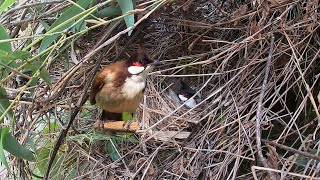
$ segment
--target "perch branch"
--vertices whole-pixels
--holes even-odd
[[[94,125],[94,128],[97,129],[104,131],[108,131],[123,132],[134,132],[139,129],[138,125],[138,122],[132,122],[128,128],[125,128],[126,122],[127,121],[112,121],[104,122],[100,120],[97,120]]]

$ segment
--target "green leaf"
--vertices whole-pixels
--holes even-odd
[[[35,160],[35,158],[32,152],[20,144],[11,134],[7,133],[4,137],[2,136],[1,137],[1,139],[4,138],[3,141],[3,148],[11,154],[19,158],[25,159],[26,160],[31,161]],[[1,128],[3,129],[0,129],[2,135],[2,132],[7,130],[5,128]]]
[[[49,156],[50,152],[50,149],[46,148],[39,148],[36,152],[38,159],[37,164],[36,162],[37,166],[37,167],[41,174],[44,174],[46,170]]]
[[[4,65],[11,66],[13,68],[17,67],[15,66],[17,65],[15,60],[19,59],[22,60],[27,59],[31,54],[30,52],[26,51],[22,51],[18,50],[12,53],[10,53],[0,50],[0,65],[4,66],[6,68]],[[11,73],[11,70],[10,71]]]
[[[40,71],[40,75],[39,75],[50,87],[51,85],[51,78],[49,72],[45,69],[44,69]]]
[[[118,0],[118,3],[121,9],[122,13],[123,14],[127,13],[129,11],[133,10],[133,4],[132,0]],[[125,15],[124,19],[127,26],[128,27],[130,27],[134,25],[134,15],[132,14],[130,14],[126,16]],[[130,36],[132,32],[132,30],[128,32],[128,36]]]
[[[0,14],[2,14],[2,12],[12,5],[16,0],[6,0],[2,3],[4,4],[1,4],[0,9]]]
[[[12,51],[12,49],[11,42],[2,42],[4,43],[0,43],[0,50],[11,53]],[[6,30],[2,24],[0,22],[0,40],[10,39],[9,35],[7,34]]]
[[[63,13],[60,16],[55,22],[51,25],[49,30],[50,30],[58,26],[67,20],[82,12],[83,10],[78,7],[79,6],[74,5],[69,8]],[[39,50],[41,52],[47,48],[59,35],[53,35],[51,36],[46,36],[42,41]],[[78,5],[84,8],[85,8],[92,2],[89,0],[81,0],[77,1],[77,3]],[[73,23],[72,22],[63,26],[55,31],[53,32],[60,32],[64,30],[69,28]]]
[[[3,147],[4,141],[4,140],[6,136],[9,132],[9,128],[8,127],[2,128],[0,142],[0,159],[1,161],[5,166],[10,173],[10,169],[7,161],[5,156],[4,149],[4,145]]]
[[[118,7],[107,7],[97,12],[95,15],[96,16],[100,18],[110,17],[122,15],[120,14],[122,13],[120,8]]]
[[[49,31],[50,29],[50,27],[45,21],[41,20],[39,21],[46,31]]]
[[[40,67],[42,64],[42,62],[38,61],[34,61],[30,63],[25,66],[25,69],[28,70],[32,71],[33,73],[37,71]]]
[[[51,151],[54,145],[54,143],[48,143],[46,147],[41,148],[37,149],[36,153],[38,158],[38,160],[36,163],[36,165],[41,174],[43,175],[46,171],[50,155],[50,151]],[[52,164],[52,169],[50,173],[56,175],[58,175],[60,172],[61,174],[61,166],[63,166],[64,158],[64,157],[58,150],[58,152]],[[55,176],[58,177],[60,176]]]
[[[120,159],[120,157],[117,152],[115,148],[112,143],[112,141],[111,139],[109,143],[108,141],[107,148],[108,153],[113,161],[115,161],[119,159]]]
[[[31,54],[29,51],[25,51],[17,50],[12,53],[12,57],[15,59],[20,59],[24,60],[28,58]]]
[[[9,100],[4,98],[0,98],[0,114],[4,113],[4,111],[8,108],[10,104]],[[14,114],[11,108],[6,115],[6,116],[11,122],[13,119]],[[0,87],[0,96],[5,96],[7,95],[6,90],[2,87]]]

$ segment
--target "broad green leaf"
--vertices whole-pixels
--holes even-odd
[[[4,140],[8,133],[9,133],[9,129],[8,127],[4,127],[3,129],[2,127],[0,142],[0,159],[1,161],[5,166],[10,173],[10,169],[7,161],[5,156],[4,149]]]
[[[51,86],[51,78],[49,72],[45,69],[44,69],[40,71],[40,76],[47,84],[47,85]]]
[[[10,54],[9,52],[5,51],[0,49],[0,60],[3,59],[7,58]],[[1,45],[0,48],[2,47]],[[1,42],[0,44],[2,44]]]
[[[11,64],[15,62],[14,60],[21,59],[19,60],[27,59],[31,54],[31,53],[27,51],[23,51],[17,50],[15,52],[11,53],[1,50],[0,51],[0,63],[2,63],[6,65],[7,65]],[[11,66],[14,67],[16,66]]]
[[[9,100],[4,98],[0,98],[0,114],[4,113],[4,111],[8,108],[10,104]],[[14,113],[13,112],[11,108],[6,115],[6,116],[10,121],[13,120]],[[0,87],[0,96],[5,96],[7,95],[6,90],[2,87]]]
[[[50,27],[50,30],[58,26],[62,23],[76,15],[82,12],[83,10],[78,7],[74,5],[69,8],[63,13],[60,16]],[[47,48],[59,35],[53,35],[51,36],[46,36],[42,41],[39,50],[41,52]],[[78,5],[84,8],[88,7],[88,5],[92,2],[89,0],[80,0],[76,2]],[[56,30],[55,32],[60,32],[70,27],[73,23],[71,23],[73,22],[69,23]]]
[[[32,62],[24,67],[26,68],[24,69],[32,71],[33,73],[37,71],[40,67],[42,63],[43,62],[37,61],[33,61],[35,62]]]
[[[0,43],[0,50],[11,53],[12,51],[12,49],[11,42],[2,42],[4,43]],[[10,39],[9,35],[7,34],[6,30],[2,24],[0,22],[0,40]]]
[[[26,147],[30,148],[33,152],[36,152],[36,144],[32,138],[28,137],[27,136],[26,143]]]
[[[132,0],[118,0],[118,3],[121,9],[122,13],[123,14],[127,13],[129,11],[133,10],[133,4]],[[125,15],[124,19],[127,26],[128,27],[130,27],[134,25],[134,15],[132,14],[130,14],[126,16]],[[128,36],[130,36],[132,32],[132,30],[128,32]]]
[[[50,27],[45,21],[41,20],[39,21],[46,31],[49,31],[50,29]]]
[[[36,163],[36,165],[41,174],[44,174],[46,171],[49,160],[50,155],[50,151],[51,151],[54,145],[54,143],[50,143],[46,145],[48,146],[47,147],[41,148],[38,149],[36,153],[38,158],[38,160]],[[60,167],[63,166],[63,157],[59,151],[55,158],[52,165],[52,169],[50,173],[56,175],[58,172],[59,174]]]
[[[29,161],[33,161],[35,158],[32,152],[23,146],[9,133],[7,135],[3,137],[3,148],[11,154],[19,158],[21,158]],[[0,129],[2,135],[2,130],[4,129]]]
[[[85,21],[81,21],[83,22],[76,24],[73,28],[72,26],[71,32],[75,33],[78,32],[82,31],[83,30],[87,27],[87,25]]]
[[[14,59],[22,59],[23,60],[28,58],[31,54],[29,51],[25,51],[17,50],[13,52],[12,55]]]
[[[4,10],[5,10],[13,4],[16,0],[6,0],[1,4],[0,9],[0,14],[2,14]]]
[[[114,146],[113,146],[111,141],[112,141],[111,139],[109,143],[108,141],[107,148],[107,150],[109,155],[113,161],[115,161],[119,159],[120,159],[120,157],[117,152]]]
[[[97,12],[95,15],[96,16],[100,18],[110,17],[122,15],[120,14],[122,13],[120,8],[118,7],[107,7]]]
[[[44,174],[47,167],[48,160],[50,152],[50,149],[46,148],[41,148],[36,151],[36,152],[38,159],[36,164],[38,169],[41,173],[42,174]]]

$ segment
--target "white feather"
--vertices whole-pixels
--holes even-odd
[[[184,97],[184,96],[179,94],[178,96],[179,98],[183,103],[186,102],[186,104],[185,105],[190,108],[192,108],[196,106],[197,104],[196,100],[193,98],[187,99],[189,98]]]
[[[122,92],[128,99],[132,99],[133,98],[140,93],[141,93],[146,86],[146,78],[141,75],[133,75],[129,78],[127,78],[125,82],[123,87]]]
[[[178,96],[180,100],[184,102],[188,100],[189,99],[183,96],[184,95],[179,94]]]
[[[190,98],[186,103],[185,105],[190,108],[192,108],[196,106],[197,104],[196,100],[194,98]]]
[[[135,75],[140,73],[144,71],[146,69],[142,66],[130,66],[128,69],[129,73]]]
[[[128,69],[128,70],[132,75],[132,76],[126,79],[123,87],[122,92],[127,98],[131,99],[133,98],[144,90],[146,86],[146,80],[147,74],[154,68],[151,66],[147,66],[146,68],[139,66],[130,66]]]

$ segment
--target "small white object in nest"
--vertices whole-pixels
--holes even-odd
[[[179,79],[175,78],[171,78],[170,77],[169,82],[171,82],[171,89],[169,90],[169,94],[176,102],[185,103],[185,105],[189,108],[194,108],[197,104],[196,98],[201,98],[197,95],[194,99],[193,97],[196,92],[196,91],[192,89],[189,85]]]
[[[196,106],[197,104],[196,100],[193,98],[189,98],[189,99],[183,95],[179,94],[178,96],[179,98],[183,103],[186,102],[186,104],[185,105],[190,108],[192,108]]]

